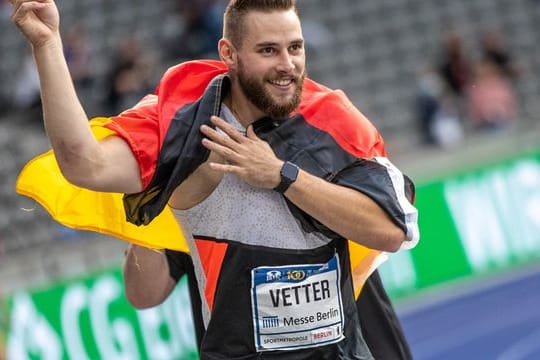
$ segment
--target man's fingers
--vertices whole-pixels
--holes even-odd
[[[9,0],[11,4],[12,4],[14,8],[17,8],[26,3],[44,3],[51,2],[51,0]]]
[[[241,168],[237,166],[229,164],[224,164],[213,162],[209,163],[209,165],[212,170],[219,171],[225,173],[233,173],[238,174],[241,172]]]
[[[213,141],[234,150],[238,149],[238,141],[234,140],[228,133],[221,133],[217,131],[217,130],[205,125],[201,126],[201,132]],[[222,130],[224,129],[219,128]]]
[[[224,132],[232,139],[237,142],[240,142],[245,139],[245,136],[230,124],[224,120],[216,116],[212,116],[211,119],[212,124],[213,124]]]
[[[54,1],[52,0],[9,0],[12,5],[19,5],[23,3],[33,2],[46,3],[51,3]]]
[[[241,156],[229,147],[221,145],[211,140],[207,139],[203,139],[202,144],[209,150],[219,155],[225,159],[230,162],[237,163],[240,159]]]
[[[12,16],[15,20],[23,18],[26,14],[34,10],[43,9],[47,5],[42,1],[31,1],[21,0],[23,1],[18,1],[14,6],[14,11]]]
[[[13,8],[13,12],[12,17],[14,19],[19,19],[23,17],[28,13],[32,11],[42,9],[46,7],[54,1],[51,0],[10,0]]]
[[[225,134],[219,133],[217,130],[205,125],[201,126],[201,132],[205,135],[210,139],[221,144],[226,145],[227,141],[232,142],[229,136]]]

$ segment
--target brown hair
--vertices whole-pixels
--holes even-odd
[[[252,11],[269,12],[278,10],[281,11],[293,10],[298,13],[295,0],[230,0],[224,14],[224,21],[223,36],[229,40],[235,47],[240,47],[242,40],[242,36],[245,32],[244,19],[245,15]]]

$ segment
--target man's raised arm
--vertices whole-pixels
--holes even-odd
[[[128,193],[140,191],[142,187],[137,163],[129,147],[122,139],[112,136],[101,142],[96,141],[90,129],[87,116],[77,96],[64,56],[59,28],[59,14],[54,0],[11,0],[13,7],[12,19],[31,44],[39,76],[45,128],[61,170],[65,177],[75,185],[95,190]]]

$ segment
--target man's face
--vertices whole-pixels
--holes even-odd
[[[274,117],[283,117],[287,116],[296,109],[300,101],[303,81],[305,76],[305,60],[304,43],[299,19],[292,9],[291,11],[277,11],[269,13],[253,12],[246,16],[246,34],[238,52],[238,60],[235,74],[244,96],[254,105],[265,114]]]

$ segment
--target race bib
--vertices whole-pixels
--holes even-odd
[[[258,267],[252,270],[252,286],[251,290],[255,345],[257,351],[276,350],[287,350],[313,347],[338,342],[343,339],[343,309],[340,288],[340,271],[338,254],[325,264],[314,264],[273,267]]]

